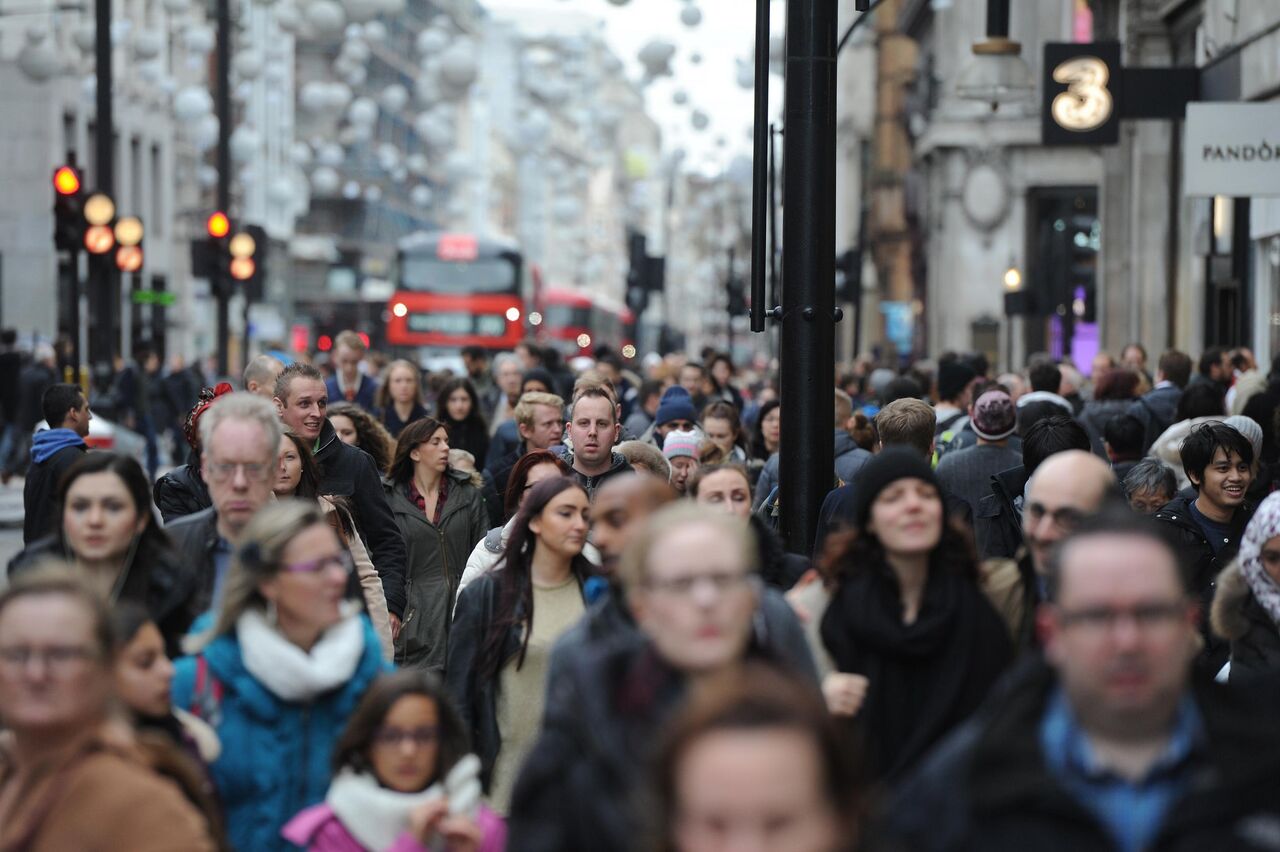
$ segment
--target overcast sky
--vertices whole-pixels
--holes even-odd
[[[603,21],[606,41],[627,66],[629,78],[639,80],[643,71],[637,56],[644,45],[656,37],[672,42],[677,48],[672,64],[673,77],[656,80],[646,90],[648,112],[663,128],[664,147],[669,151],[683,146],[689,154],[687,165],[702,171],[716,171],[727,166],[734,154],[750,154],[749,132],[753,113],[753,92],[738,85],[736,59],[749,59],[754,39],[754,0],[632,0],[621,8],[606,0],[480,0],[499,17],[517,16],[538,22],[543,13],[573,12]],[[681,10],[691,4],[702,12],[702,22],[692,29],[681,22]],[[712,121],[707,130],[697,133],[690,122],[694,108],[706,112]],[[781,32],[784,3],[774,1],[772,14],[773,32]],[[781,83],[774,77],[772,107],[776,114],[781,101]],[[688,105],[679,107],[672,100],[678,89],[688,93]],[[692,62],[694,53],[701,54],[701,64]],[[719,137],[728,143],[723,149],[716,145]]]

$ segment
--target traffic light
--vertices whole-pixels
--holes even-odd
[[[84,220],[87,225],[84,231],[83,243],[86,250],[92,255],[102,256],[111,253],[117,244],[113,228],[116,212],[116,207],[111,197],[103,193],[94,193],[87,198],[83,205]]]
[[[54,171],[52,181],[55,192],[54,201],[54,240],[56,249],[60,251],[81,251],[85,225],[82,209],[82,173],[72,165],[62,165]]]
[[[629,265],[626,282],[626,302],[628,307],[637,317],[644,312],[649,300],[646,243],[646,237],[638,231],[628,231]]]
[[[728,280],[728,313],[732,316],[742,316],[747,314],[748,307],[745,290],[745,282],[742,277],[735,275]]]
[[[256,239],[245,231],[240,231],[231,238],[228,244],[228,248],[230,255],[229,271],[233,279],[242,282],[246,282],[252,278],[256,270],[254,257],[256,250]]]
[[[862,286],[862,248],[850,248],[836,259],[836,278],[835,301],[839,303],[856,303],[860,301]]]
[[[251,301],[261,301],[264,296],[264,286],[267,276],[267,261],[270,242],[264,228],[258,225],[245,225],[241,231],[254,241],[254,250],[252,254],[253,271],[249,278],[244,280],[244,290],[246,297]]]
[[[115,240],[118,245],[116,252],[116,267],[123,272],[137,272],[142,268],[144,261],[143,239],[144,235],[144,227],[142,221],[137,217],[124,217],[117,222],[114,229]]]

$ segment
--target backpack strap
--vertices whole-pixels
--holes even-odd
[[[216,728],[221,722],[220,708],[224,692],[223,684],[210,672],[206,657],[201,654],[196,657],[195,685],[192,700],[192,706],[188,709],[192,714]]]

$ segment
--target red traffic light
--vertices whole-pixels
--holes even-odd
[[[116,256],[116,264],[119,269],[124,272],[136,272],[140,270],[143,264],[143,251],[141,247],[135,245],[131,246],[122,246],[117,249]]]
[[[104,225],[94,225],[86,229],[84,237],[84,245],[89,254],[104,255],[110,252],[115,246],[115,238],[111,228]]]
[[[227,236],[230,230],[230,220],[223,211],[218,211],[209,216],[207,223],[207,231],[210,237],[217,238],[223,238]]]
[[[81,187],[80,177],[75,169],[69,166],[62,166],[55,170],[53,177],[53,186],[59,195],[69,196],[79,194]]]

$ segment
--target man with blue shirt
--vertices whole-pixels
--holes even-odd
[[[885,828],[894,849],[919,850],[1249,850],[1274,849],[1280,818],[1280,741],[1270,716],[1223,687],[1192,681],[1192,661],[1197,651],[1197,601],[1186,585],[1176,552],[1153,524],[1117,506],[1083,522],[1051,558],[1047,577],[1050,600],[1037,613],[1045,657],[1029,659],[971,721],[945,741],[895,793]]]

